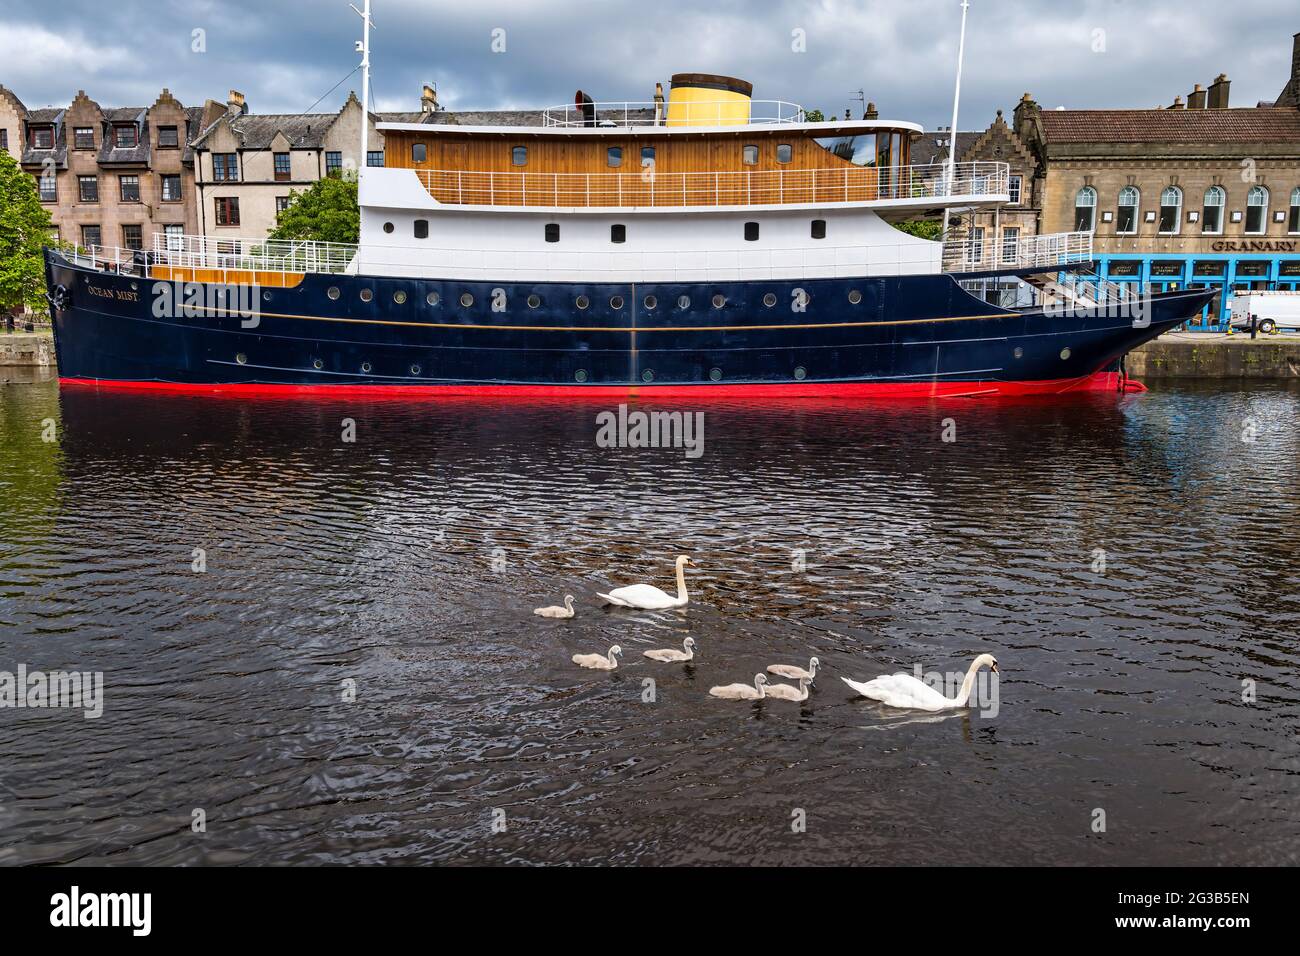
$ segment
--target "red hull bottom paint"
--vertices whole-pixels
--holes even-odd
[[[889,382],[800,383],[728,385],[588,386],[492,385],[298,385],[249,383],[201,384],[60,378],[61,386],[114,390],[139,390],[215,396],[334,397],[365,397],[426,400],[452,396],[523,398],[545,398],[561,400],[612,399],[775,399],[808,398],[919,399],[1054,395],[1083,392],[1144,392],[1146,387],[1115,372],[1100,372],[1078,378],[1033,381],[941,382]]]

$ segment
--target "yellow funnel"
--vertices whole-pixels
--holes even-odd
[[[666,122],[666,126],[718,126],[745,125],[749,123],[752,84],[736,78],[708,74],[684,73],[672,75]]]

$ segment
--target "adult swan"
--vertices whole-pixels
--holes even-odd
[[[991,654],[982,654],[974,659],[963,681],[957,698],[951,699],[912,675],[902,673],[879,677],[863,683],[842,678],[846,684],[863,696],[880,702],[892,707],[921,710],[931,712],[966,707],[969,700],[977,672],[981,666],[989,666],[994,673],[998,672],[997,660]]]
[[[677,596],[675,598],[658,588],[647,584],[637,584],[615,589],[607,594],[597,592],[606,602],[619,606],[648,610],[657,610],[682,607],[689,603],[684,574],[684,566],[696,566],[689,557],[682,555],[676,559]]]

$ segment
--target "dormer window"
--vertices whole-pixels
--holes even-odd
[[[80,150],[91,150],[95,148],[93,127],[84,127],[74,129],[74,148]]]
[[[30,129],[29,134],[30,148],[37,150],[48,150],[53,148],[54,132],[52,126],[35,126]]]
[[[138,144],[138,129],[133,125],[119,125],[114,128],[114,144],[115,148],[124,149],[135,148]]]

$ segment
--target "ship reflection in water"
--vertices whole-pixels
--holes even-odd
[[[70,710],[0,710],[0,863],[559,862],[1282,864],[1298,858],[1300,559],[1300,391],[1179,390],[995,403],[713,405],[666,408],[704,412],[705,454],[691,459],[677,449],[598,447],[597,415],[618,405],[241,400],[64,389],[48,383],[0,386],[0,617],[6,638],[1,666],[104,672],[104,714],[96,720]],[[839,677],[862,680],[895,670],[960,671],[982,650],[997,654],[1001,672],[996,716],[898,713],[854,696]],[[807,703],[712,700],[709,686],[747,680],[773,662],[805,665],[813,653],[823,665]],[[689,609],[646,614],[598,607],[595,591],[642,580],[670,589],[676,554],[694,557]],[[575,668],[569,656],[622,644],[624,662],[610,675]],[[699,643],[692,665],[650,663],[642,649],[679,646],[688,635]],[[531,612],[576,594],[577,617],[553,622]],[[41,441],[44,420],[53,419],[57,441]]]

